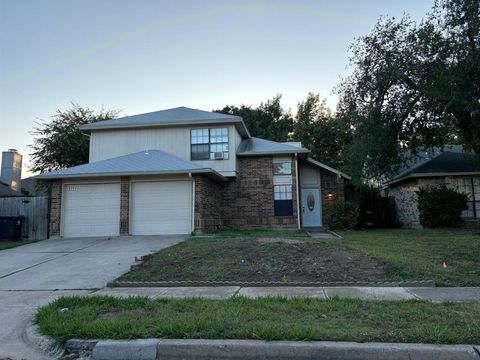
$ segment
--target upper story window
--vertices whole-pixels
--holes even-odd
[[[276,175],[291,175],[292,173],[291,161],[280,161],[274,160],[273,165],[273,174]]]
[[[221,160],[229,158],[228,137],[228,128],[202,128],[200,129],[191,129],[191,160]]]

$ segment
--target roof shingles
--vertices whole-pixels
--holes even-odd
[[[309,150],[292,145],[281,143],[259,138],[251,137],[253,138],[246,139],[242,141],[238,148],[237,153],[238,156],[258,155],[263,154],[276,154],[305,153],[309,153]]]
[[[81,176],[100,176],[120,174],[149,174],[172,173],[205,172],[213,172],[213,170],[208,168],[203,168],[198,165],[162,151],[158,150],[148,150],[104,160],[94,162],[69,168],[62,169],[39,175],[38,178],[45,179],[50,179]]]

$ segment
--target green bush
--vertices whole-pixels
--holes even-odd
[[[350,202],[340,202],[333,205],[330,211],[329,228],[334,229],[354,229],[357,224],[359,213],[359,207],[356,203]]]
[[[452,189],[447,188],[444,184],[440,186],[433,186],[422,188],[417,192],[418,198],[418,208],[420,216],[420,222],[423,227],[428,228],[451,227],[458,226],[461,222],[461,215],[462,211],[467,209],[467,203],[468,199],[467,195],[458,192]]]

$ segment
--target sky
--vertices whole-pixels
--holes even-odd
[[[349,47],[356,38],[369,33],[380,16],[401,16],[407,12],[413,20],[420,20],[432,8],[433,0],[321,0],[261,1],[171,0],[0,0],[0,151],[15,147],[24,157],[22,178],[29,176],[29,145],[34,141],[31,132],[37,121],[49,119],[58,109],[67,110],[72,102],[97,110],[103,108],[120,110],[122,115],[131,115],[180,106],[209,110],[218,109],[226,105],[257,105],[277,94],[282,94],[282,105],[294,113],[298,102],[306,98],[308,92],[318,93],[334,109],[338,99],[333,90],[352,69],[348,67]]]

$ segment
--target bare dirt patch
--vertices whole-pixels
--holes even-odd
[[[117,280],[124,281],[223,281],[260,282],[265,281],[286,282],[377,282],[386,280],[384,265],[361,250],[327,243],[322,240],[310,240],[287,239],[281,238],[232,238],[191,240],[161,251],[155,254],[138,269],[128,273]]]
[[[256,240],[258,241],[256,242],[263,243],[274,243],[293,244],[300,244],[304,242],[305,241],[295,239],[277,238],[261,238]]]

